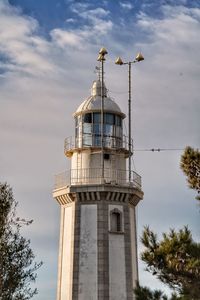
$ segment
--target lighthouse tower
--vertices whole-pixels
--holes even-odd
[[[71,169],[65,173],[57,175],[53,195],[61,207],[60,241],[59,254],[57,300],[134,300],[133,289],[138,278],[137,263],[136,221],[135,212],[136,206],[143,196],[140,176],[133,171],[127,170],[127,159],[131,153],[127,137],[123,133],[123,121],[126,117],[117,104],[108,96],[105,84],[99,79],[92,84],[91,94],[78,108],[74,114],[75,124],[75,136],[66,139],[64,150],[66,157],[71,160]],[[104,102],[102,111],[102,97]]]

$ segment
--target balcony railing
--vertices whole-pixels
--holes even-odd
[[[91,169],[72,169],[63,173],[61,173],[55,176],[55,184],[54,189],[58,189],[73,185],[97,185],[102,184],[117,185],[133,187],[139,189],[141,189],[141,178],[136,172],[132,171],[131,174],[131,179],[129,182],[129,175],[127,170],[118,170],[104,169],[104,178],[101,177],[102,173],[100,168],[93,168]]]
[[[92,134],[82,134],[84,135],[80,138],[71,137],[67,137],[64,142],[64,149],[65,153],[72,150],[76,148],[100,147],[101,147],[101,136],[99,136]],[[129,141],[127,135],[126,137],[124,134],[122,138],[109,136],[104,136],[103,143],[105,148],[118,149],[123,149],[127,151],[129,151]],[[133,141],[131,138],[131,152],[133,152]]]

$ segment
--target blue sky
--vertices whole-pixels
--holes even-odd
[[[92,82],[96,77],[94,70],[97,63],[96,59],[100,48],[104,45],[109,51],[105,65],[105,79],[109,93],[126,113],[127,109],[127,69],[114,64],[115,57],[119,56],[130,61],[138,51],[142,51],[146,61],[134,66],[132,74],[133,94],[133,126],[132,130],[136,149],[153,148],[182,148],[189,144],[196,148],[200,147],[199,98],[200,56],[200,2],[195,0],[159,1],[108,1],[0,0],[0,138],[1,142],[0,159],[0,180],[9,182],[13,188],[16,199],[19,203],[19,214],[23,217],[34,219],[34,223],[22,233],[31,238],[32,246],[38,258],[44,260],[44,265],[38,272],[37,284],[39,292],[35,300],[52,300],[56,298],[57,264],[59,229],[59,205],[52,199],[53,175],[68,169],[70,165],[63,153],[63,138],[74,134],[74,126],[72,114],[83,100],[89,95]],[[159,152],[135,152],[134,161],[135,170],[142,175],[144,199],[138,208],[138,230],[140,234],[144,225],[148,224],[160,234],[172,227],[179,228],[187,223],[192,230],[195,239],[199,239],[199,210],[194,199],[195,193],[188,189],[184,176],[179,167],[181,151]],[[154,288],[161,285],[144,271],[144,267],[140,262],[140,278],[142,283]]]

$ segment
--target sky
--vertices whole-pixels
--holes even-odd
[[[125,61],[131,61],[140,50],[146,59],[132,68],[132,128],[135,150],[156,148],[173,149],[182,149],[188,145],[200,149],[200,130],[199,113],[200,109],[199,92],[200,64],[200,2],[193,0],[155,0],[111,1],[35,0],[0,0],[0,181],[9,183],[13,188],[15,198],[18,202],[18,213],[21,217],[35,220],[32,225],[23,229],[23,234],[31,239],[31,245],[38,261],[42,260],[44,264],[38,272],[37,286],[39,291],[34,300],[54,300],[56,295],[60,208],[52,196],[54,181],[54,175],[70,168],[70,161],[63,155],[63,138],[74,135],[74,123],[72,115],[82,101],[89,96],[92,83],[96,78],[95,70],[99,50],[103,45],[108,51],[105,64],[105,80],[110,96],[114,98],[123,111],[127,114],[128,82],[128,75],[126,66],[117,66],[113,63],[118,55]],[[171,228],[180,229],[185,224],[191,229],[195,240],[199,242],[199,208],[195,199],[195,193],[187,187],[186,179],[179,167],[182,150],[161,152],[141,151],[134,151],[134,170],[142,176],[144,198],[138,206],[137,215],[138,237],[140,236],[144,226],[148,225],[161,236],[161,232],[167,231]],[[159,287],[165,290],[163,286],[144,270],[145,266],[139,262],[141,284],[155,288]],[[139,252],[143,248],[139,242]]]

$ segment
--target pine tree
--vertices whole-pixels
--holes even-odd
[[[31,248],[30,247],[30,240],[27,239],[21,236],[20,229],[23,225],[28,225],[32,223],[32,221],[27,221],[16,217],[16,211],[17,203],[13,196],[12,190],[9,185],[0,183],[0,300],[27,300],[33,297],[37,293],[37,289],[31,289],[30,284],[35,281],[37,275],[35,272],[42,264],[42,262],[38,263],[34,262],[35,257]]]
[[[183,300],[185,299],[176,295],[178,294],[173,293],[169,299],[162,291],[158,290],[153,291],[150,289],[146,287],[143,287],[138,284],[135,290],[134,291],[136,296],[136,300]]]
[[[185,150],[182,156],[181,157],[181,161],[180,166],[183,171],[187,177],[187,180],[190,188],[196,190],[198,194],[197,199],[200,200],[200,153],[198,149],[196,150],[188,146]]]
[[[200,244],[193,241],[191,233],[187,227],[176,232],[172,228],[168,234],[164,233],[162,240],[158,241],[157,235],[146,226],[141,239],[141,241],[145,248],[141,255],[141,259],[147,264],[146,270],[150,272],[154,275],[161,281],[166,284],[171,288],[176,290],[189,300],[200,300]]]
[[[141,258],[147,265],[146,270],[150,272],[154,275],[161,281],[166,284],[171,288],[179,293],[179,296],[173,293],[170,300],[200,300],[200,244],[193,241],[191,232],[185,227],[177,232],[175,230],[171,229],[169,233],[163,233],[162,240],[159,241],[156,234],[147,227],[145,227],[141,240],[145,249],[141,254]],[[180,166],[187,177],[187,180],[190,188],[196,190],[198,194],[197,199],[200,200],[200,152],[190,147],[187,146],[181,158]],[[160,291],[152,291],[146,287],[142,287],[138,285],[137,289],[135,290],[136,300],[153,300],[157,299],[156,296],[161,300],[169,299]],[[153,293],[158,292],[156,295]]]

